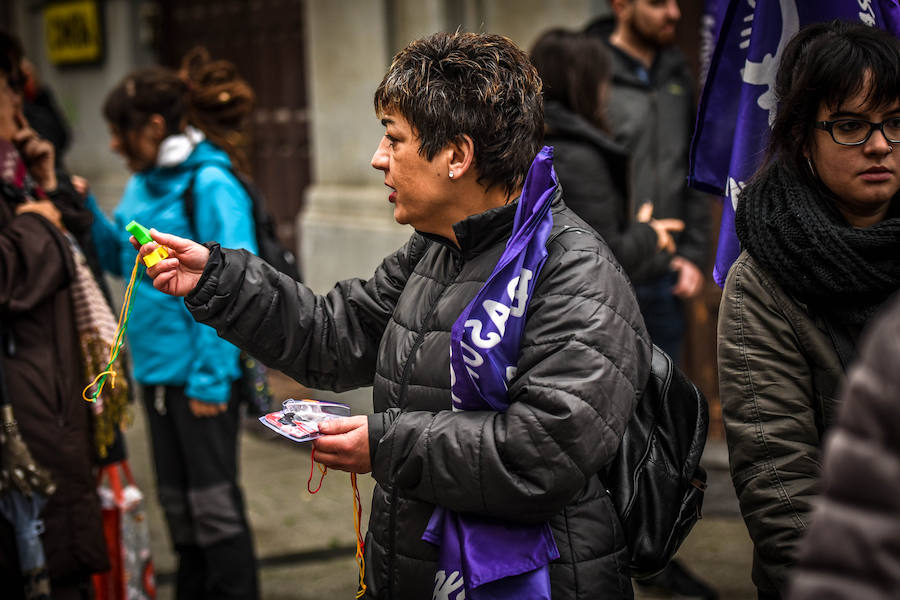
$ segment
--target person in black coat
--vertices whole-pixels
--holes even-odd
[[[63,156],[68,149],[71,141],[71,131],[65,116],[60,108],[52,91],[49,87],[39,80],[34,65],[27,58],[22,61],[21,69],[25,77],[23,113],[29,124],[42,138],[52,143],[55,149],[55,165],[57,169],[63,168]]]
[[[41,514],[44,527],[42,539],[52,600],[74,600],[89,597],[91,575],[110,568],[96,489],[94,428],[91,405],[81,399],[81,392],[86,383],[83,337],[75,318],[74,286],[78,274],[76,259],[66,235],[76,235],[90,225],[91,215],[79,202],[67,179],[60,178],[54,168],[54,146],[29,127],[22,114],[21,45],[17,39],[0,30],[0,332],[2,336],[2,375],[20,435],[36,464],[47,470],[56,486]],[[8,520],[0,515],[0,598],[15,600],[24,598],[47,581],[33,569],[23,569],[17,547],[15,530]],[[0,490],[9,482],[0,480]]]
[[[552,29],[542,35],[531,50],[531,59],[542,79],[545,104],[545,143],[554,147],[554,166],[565,193],[566,204],[597,231],[609,245],[627,273],[633,277],[639,268],[659,252],[674,254],[675,244],[672,233],[683,229],[684,223],[678,219],[652,219],[652,205],[643,205],[634,219],[629,194],[629,160],[625,149],[613,140],[608,130],[605,115],[605,99],[611,74],[609,51],[596,36],[562,29]]]
[[[542,120],[541,80],[525,54],[501,35],[462,33],[438,33],[411,43],[397,55],[375,95],[376,114],[386,128],[371,163],[383,174],[395,220],[417,230],[403,247],[385,258],[370,280],[344,280],[322,297],[247,253],[194,242],[151,230],[154,240],[171,248],[170,257],[147,269],[157,289],[182,297],[196,320],[213,326],[222,337],[313,388],[340,390],[372,385],[374,413],[321,423],[314,449],[317,463],[356,473],[371,473],[376,482],[365,545],[365,598],[384,600],[469,597],[470,571],[446,570],[436,546],[421,537],[437,507],[494,523],[549,525],[559,556],[545,564],[553,600],[623,599],[633,597],[622,527],[600,472],[615,456],[625,428],[649,376],[651,346],[632,288],[610,249],[565,203],[560,185],[539,186],[541,205],[553,221],[530,248],[547,253],[542,265],[500,282],[495,297],[515,302],[515,310],[490,299],[479,303],[504,326],[482,338],[481,323],[465,310],[491,279],[515,229],[518,210],[536,195],[526,179],[536,164],[545,169],[549,152],[541,149]],[[460,355],[473,370],[489,362],[481,353],[511,339],[515,365],[501,362],[503,410],[454,410],[466,394],[453,384],[475,371],[451,370],[452,332],[457,324],[480,332]],[[518,337],[506,323],[526,315]],[[491,544],[512,556],[515,544]],[[150,242],[140,249],[143,256],[157,246]]]

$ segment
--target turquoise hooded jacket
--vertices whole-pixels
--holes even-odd
[[[129,242],[129,234],[124,227],[133,219],[146,227],[202,242],[215,241],[228,248],[243,248],[255,254],[257,250],[251,200],[242,185],[231,172],[231,161],[226,153],[208,141],[201,141],[185,161],[173,167],[157,167],[131,176],[111,221],[91,202],[95,215],[93,233],[103,269],[127,281],[135,264],[136,252]],[[184,386],[188,397],[208,402],[222,403],[229,400],[232,382],[239,377],[238,348],[218,337],[214,329],[194,321],[181,299],[160,293],[145,275],[132,300],[133,307],[127,328],[127,341],[133,358],[135,379],[142,385]],[[193,177],[194,232],[185,210],[185,192]]]

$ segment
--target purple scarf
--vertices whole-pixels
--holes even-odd
[[[540,270],[547,257],[546,245],[553,223],[550,204],[558,183],[552,164],[552,147],[543,147],[529,169],[518,204],[511,236],[502,255],[487,281],[455,322],[451,331],[451,397],[454,410],[484,410],[505,411],[509,404],[507,383],[515,374],[527,306]],[[439,570],[436,574],[433,600],[466,600],[550,599],[549,563],[560,556],[548,524],[530,525],[507,523],[468,514],[460,514],[437,506],[421,539],[440,546]]]

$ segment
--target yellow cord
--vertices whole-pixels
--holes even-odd
[[[358,487],[356,473],[350,473],[351,482],[353,491],[354,515],[354,523],[357,540],[357,545],[356,558],[359,570],[359,584],[360,588],[356,595],[357,599],[362,598],[366,591],[366,586],[364,582],[365,569],[364,550],[364,543],[361,532],[361,519],[362,509]]]
[[[117,373],[112,367],[124,342],[124,337],[127,326],[127,322],[131,309],[131,302],[135,288],[139,285],[142,277],[143,271],[139,269],[140,264],[138,255],[135,260],[135,265],[132,271],[129,283],[126,289],[124,301],[120,313],[115,338],[110,348],[109,359],[106,370],[97,375],[93,381],[85,387],[82,393],[83,399],[89,402],[96,402],[106,381],[107,376],[111,376],[110,386],[115,389],[115,380]],[[96,385],[97,389],[92,395],[88,396],[88,391]]]

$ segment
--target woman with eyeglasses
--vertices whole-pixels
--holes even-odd
[[[718,326],[718,352],[720,388],[732,478],[754,547],[753,579],[761,598],[780,598],[795,557],[795,546],[807,527],[820,476],[820,449],[823,435],[835,417],[837,392],[853,354],[860,330],[886,299],[900,288],[900,147],[900,83],[900,42],[886,32],[862,25],[836,21],[804,27],[786,46],[774,85],[779,103],[764,164],[741,193],[736,215],[736,230],[744,250],[730,271],[722,296]]]

